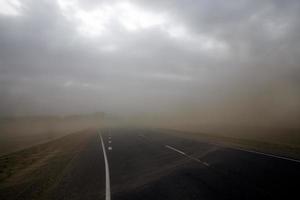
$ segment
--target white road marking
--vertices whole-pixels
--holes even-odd
[[[200,163],[208,167],[210,166],[209,163],[205,162],[202,161],[197,158],[196,158],[192,156],[187,155],[186,153],[182,151],[168,145],[165,145],[165,147],[174,151],[178,153],[183,155],[184,156],[189,158],[190,159]]]
[[[111,143],[111,141],[108,142]]]
[[[186,153],[184,153],[184,152],[177,149],[168,145],[165,145],[165,147],[177,152],[183,155],[186,155]]]
[[[275,158],[280,159],[281,159],[294,162],[300,163],[300,160],[298,160],[294,159],[281,156],[278,156],[271,154],[260,152],[255,151],[251,150],[248,150],[236,147],[226,147],[232,149],[246,152],[256,154],[262,155]]]
[[[205,162],[201,162],[208,167],[210,166],[209,163]]]
[[[242,151],[255,154],[261,155],[274,158],[280,159],[293,162],[300,163],[300,160],[295,159],[287,157],[275,155],[274,154],[259,152],[260,151],[248,150],[243,148],[231,146],[227,145],[223,143],[214,142],[208,141],[202,141],[204,142],[211,145],[224,148],[236,150]]]
[[[104,143],[102,137],[101,133],[99,131],[99,135],[101,140],[101,144],[103,152],[105,164],[105,168],[106,180],[106,193],[105,200],[110,200],[111,198],[110,186],[110,182],[109,167],[107,157]]]
[[[108,147],[108,150],[112,150],[112,147]]]

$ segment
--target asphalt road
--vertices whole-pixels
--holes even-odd
[[[111,199],[115,200],[122,199],[187,199],[292,199],[299,197],[300,163],[295,161],[287,160],[266,155],[243,151],[236,149],[226,148],[202,142],[186,139],[168,134],[164,134],[149,130],[126,130],[110,130],[102,131],[102,136],[107,150],[110,146],[112,149],[106,151],[108,159],[110,176]]]
[[[299,199],[300,162],[267,155],[244,151],[193,140],[152,130],[130,129],[105,129],[91,135],[86,146],[69,164],[65,172],[56,185],[49,189],[46,199],[98,199],[129,200],[190,199],[280,199]]]

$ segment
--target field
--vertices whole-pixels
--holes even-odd
[[[86,131],[87,132],[79,132],[42,144],[38,145],[13,153],[0,157],[0,199],[10,199],[10,197],[17,197],[23,193],[24,191],[32,197],[44,195],[44,193],[56,183],[64,173],[72,159],[74,159],[77,153],[84,147],[90,132]]]

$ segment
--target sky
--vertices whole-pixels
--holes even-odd
[[[129,1],[117,0],[0,0],[0,115],[5,116],[55,114],[59,115],[85,113],[102,111],[124,116],[134,116],[148,115],[154,118],[165,117],[196,124],[238,124],[299,127],[300,109],[300,1],[296,0],[184,0],[133,0]]]

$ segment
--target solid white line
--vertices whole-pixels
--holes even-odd
[[[226,147],[228,148],[235,149],[233,150],[238,150],[250,153],[262,155],[275,158],[289,161],[300,163],[300,160],[298,160],[294,159],[281,156],[279,156],[271,154],[259,152],[251,150],[248,150],[236,147]]]
[[[108,200],[112,199],[111,198],[110,186],[110,182],[109,167],[107,157],[104,143],[102,137],[101,133],[99,131],[99,135],[101,140],[101,144],[103,152],[105,164],[106,181],[106,195],[105,199]]]
[[[183,155],[186,155],[186,153],[184,153],[184,152],[177,149],[168,145],[165,145],[165,147],[177,152]]]

